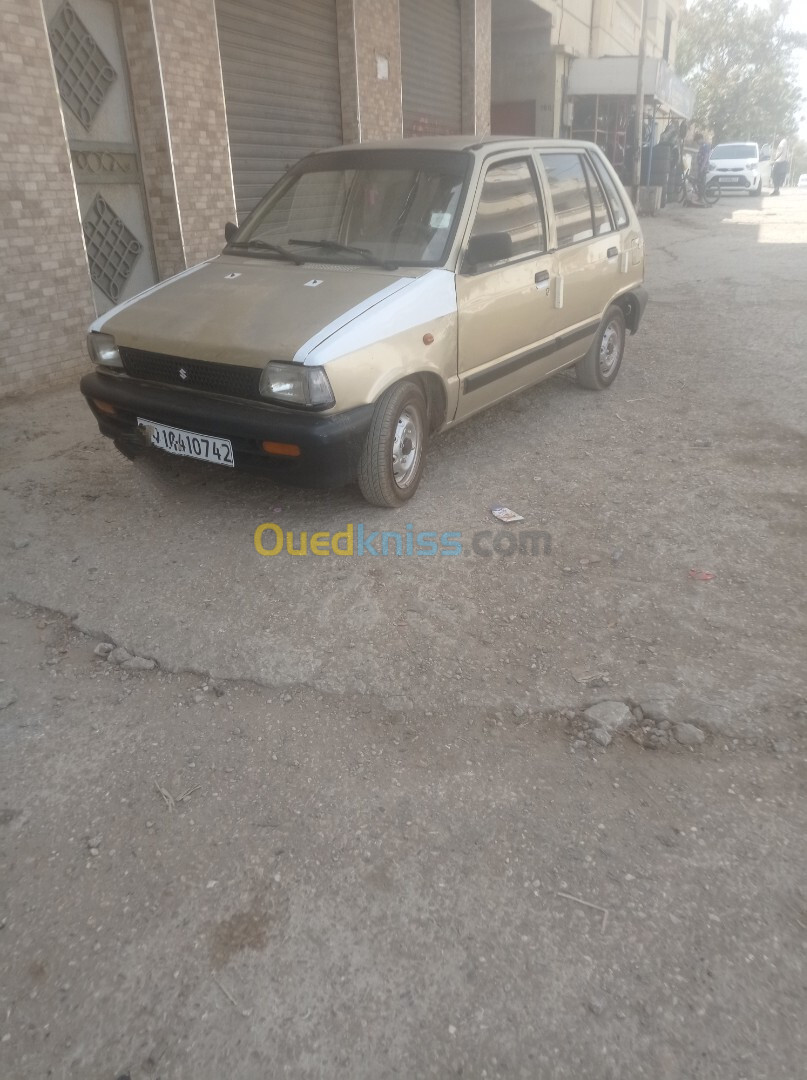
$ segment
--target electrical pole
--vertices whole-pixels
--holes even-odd
[[[644,71],[647,43],[648,0],[642,0],[641,13],[641,24],[638,59],[634,138],[635,156],[633,167],[633,187],[632,194],[634,205],[638,204],[638,191],[641,181],[644,102]]]

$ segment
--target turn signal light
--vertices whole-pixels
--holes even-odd
[[[116,413],[116,408],[110,403],[97,399],[92,399],[93,403],[98,410],[106,414],[113,415]]]
[[[294,444],[290,444],[271,441],[263,441],[261,445],[264,451],[269,454],[292,457],[298,457],[301,453],[300,447]]]

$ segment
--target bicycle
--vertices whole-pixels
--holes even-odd
[[[682,174],[680,189],[676,183],[676,196],[684,206],[689,205],[693,196],[699,199],[706,206],[714,206],[720,198],[721,192],[718,180],[714,178],[705,184],[702,177],[693,180],[689,169]]]

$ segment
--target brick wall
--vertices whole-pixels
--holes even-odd
[[[214,0],[151,0],[160,61],[179,215],[186,264],[190,266],[219,252],[223,244],[223,225],[228,220],[236,220],[221,74]]]
[[[140,151],[141,166],[158,275],[161,280],[185,269],[179,214],[177,206],[157,47],[149,0],[119,0],[119,10],[132,91],[132,102]]]
[[[62,118],[41,7],[30,0],[3,0],[0,10],[0,261],[0,394],[47,385],[86,368],[85,332],[95,313]]]

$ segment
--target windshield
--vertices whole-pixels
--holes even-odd
[[[712,160],[743,159],[758,159],[758,148],[756,143],[738,143],[736,144],[725,144],[719,145],[713,149],[710,156]]]
[[[472,162],[470,156],[460,152],[430,151],[358,151],[313,156],[301,163],[265,197],[243,225],[228,249],[260,257],[282,257],[278,247],[307,262],[397,265],[440,265],[445,260],[457,223],[465,180]]]

